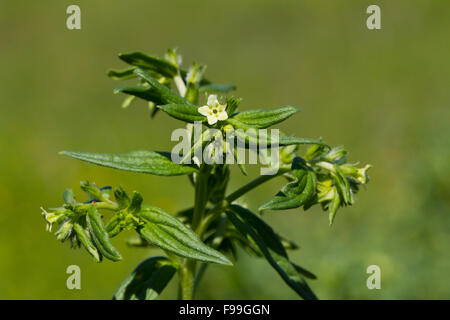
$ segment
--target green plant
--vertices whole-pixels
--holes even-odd
[[[69,240],[72,246],[85,248],[98,263],[104,258],[114,261],[120,260],[121,256],[110,240],[125,230],[135,230],[138,236],[128,241],[131,246],[158,246],[166,255],[146,259],[121,284],[114,295],[114,299],[155,299],[177,272],[178,274],[180,299],[192,299],[196,287],[209,263],[232,266],[231,259],[236,259],[236,245],[253,255],[265,258],[288,286],[305,299],[316,299],[303,277],[315,279],[312,273],[290,261],[286,251],[297,249],[296,245],[276,232],[259,216],[236,202],[243,194],[276,177],[284,177],[288,182],[279,192],[260,207],[260,211],[300,208],[306,210],[318,203],[329,215],[329,220],[332,225],[338,208],[353,204],[360,185],[368,183],[367,170],[371,167],[358,168],[346,161],[346,152],[343,147],[331,148],[321,140],[282,136],[269,137],[264,129],[281,122],[298,112],[297,108],[290,106],[266,110],[237,111],[241,99],[225,96],[235,85],[212,83],[203,76],[206,67],[194,63],[187,71],[181,68],[180,58],[175,50],[169,50],[164,58],[149,56],[140,52],[120,54],[119,58],[131,65],[127,69],[110,71],[108,76],[118,80],[137,78],[139,85],[118,87],[114,92],[127,94],[123,107],[128,107],[136,97],[147,101],[153,118],[161,110],[173,118],[187,122],[191,149],[184,153],[176,152],[137,151],[124,154],[107,154],[65,151],[61,154],[95,164],[117,169],[163,176],[187,175],[195,190],[194,206],[172,215],[152,205],[143,205],[143,198],[137,191],[129,195],[121,186],[113,190],[109,187],[98,188],[93,182],[81,181],[81,188],[88,196],[87,201],[78,202],[70,189],[64,192],[64,204],[58,208],[42,210],[50,231],[53,224],[59,225],[55,235],[61,241]],[[272,174],[261,175],[228,195],[226,190],[230,176],[229,164],[221,162],[203,163],[197,152],[212,145],[219,148],[212,148],[211,155],[218,156],[231,153],[243,174],[247,173],[238,149],[264,145],[265,164],[275,169]],[[299,155],[299,145],[311,145],[303,155]],[[101,212],[113,213],[105,224]],[[223,96],[209,95],[205,105],[201,103],[209,93],[222,93]],[[200,134],[194,135],[193,123],[200,126]],[[177,163],[172,160],[175,154],[182,159]],[[223,135],[231,136],[232,140],[222,140]],[[275,164],[272,160],[274,154],[280,160]],[[172,84],[178,89],[178,94],[171,90]]]

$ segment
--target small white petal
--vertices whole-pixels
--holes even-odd
[[[223,111],[219,113],[218,116],[218,120],[222,121],[228,119],[228,116],[226,111]]]
[[[216,115],[209,115],[207,116],[208,124],[211,125],[215,124],[218,120]]]
[[[210,110],[211,109],[207,106],[203,106],[198,108],[198,112],[202,115],[207,116],[211,113]]]
[[[212,94],[214,95],[209,95],[207,103],[209,107],[210,106],[217,105],[219,103],[217,97],[217,95],[216,95]]]
[[[218,112],[221,112],[225,110],[226,108],[226,104],[224,105],[220,104],[216,106],[218,107],[217,108]]]

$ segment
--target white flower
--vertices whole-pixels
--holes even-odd
[[[220,104],[218,100],[216,95],[209,95],[207,103],[207,105],[198,108],[198,112],[203,115],[207,117],[208,122],[209,126],[214,124],[218,121],[223,121],[229,118],[228,117],[226,110],[226,104],[224,105]]]

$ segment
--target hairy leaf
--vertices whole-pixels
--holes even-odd
[[[132,52],[128,53],[123,53],[119,54],[119,58],[124,61],[132,65],[137,67],[154,71],[166,77],[172,77],[176,75],[178,71],[177,72],[177,67],[168,61],[159,57],[151,56],[141,52]]]
[[[166,257],[158,256],[156,257],[152,257],[139,264],[133,271],[120,285],[117,289],[113,297],[113,300],[153,300],[157,298],[172,278],[176,271],[178,266],[171,263]]]
[[[160,83],[153,77],[147,72],[141,69],[137,69],[133,71],[140,77],[148,83],[154,88],[155,92],[157,92],[163,104],[184,104],[193,105],[188,100],[180,96],[172,91],[166,86]]]
[[[165,176],[171,176],[191,174],[197,171],[196,167],[185,165],[179,165],[172,162],[170,153],[165,152],[147,151],[135,151],[128,153],[120,154],[98,153],[66,151],[61,152],[61,154],[69,156],[73,158],[99,165],[116,169],[149,174]]]
[[[150,243],[163,249],[185,258],[220,264],[231,265],[231,262],[223,255],[219,252],[209,247],[202,242],[194,232],[175,217],[159,208],[152,206],[144,206],[138,215],[144,223],[138,230],[139,234]]]
[[[229,219],[234,225],[244,236],[249,237],[254,241],[272,267],[276,270],[284,281],[296,292],[304,299],[317,299],[315,295],[302,277],[297,271],[295,267],[289,260],[285,248],[272,228],[257,216],[247,209],[237,205],[231,205],[230,209],[226,211]]]
[[[226,107],[226,111],[229,117],[230,117],[234,114],[238,107],[241,101],[241,99],[239,98],[231,97],[226,100],[227,105]]]
[[[74,231],[76,232],[77,236],[78,239],[85,249],[92,255],[96,262],[100,262],[102,260],[102,256],[101,254],[95,246],[88,231],[83,228],[79,223],[75,222],[74,225]]]
[[[252,128],[249,130],[244,130],[239,128],[234,131],[237,138],[245,142],[245,146],[248,148],[250,144],[257,145],[261,143],[263,147],[265,143],[268,148],[274,143],[276,143],[275,137],[271,137],[270,130],[265,133],[264,134],[257,129]],[[318,144],[328,146],[326,143],[320,140],[305,138],[290,137],[284,136],[278,136],[278,145],[281,146],[297,145],[310,144]]]
[[[106,230],[100,215],[94,204],[88,210],[86,218],[88,229],[97,249],[101,252],[103,256],[113,261],[118,261],[122,259],[120,254],[110,241],[110,239],[107,230]]]
[[[313,144],[322,145],[328,147],[328,144],[321,140],[305,138],[301,138],[284,136],[280,136],[279,139],[279,145],[281,146],[296,145],[309,144]]]
[[[253,128],[262,129],[267,128],[273,125],[281,122],[287,119],[291,116],[299,111],[298,107],[290,106],[286,106],[267,110],[253,110],[240,112],[233,116],[234,117],[228,121],[236,127],[244,129],[252,127]]]
[[[137,97],[147,101],[153,102],[158,105],[164,103],[159,94],[158,91],[151,87],[139,86],[121,86],[123,87],[118,87],[114,89],[114,93],[122,93]]]
[[[267,210],[284,210],[288,209],[297,208],[301,206],[314,196],[316,189],[316,181],[315,172],[303,170],[302,173],[297,173],[297,175],[300,175],[297,181],[288,183],[287,185],[283,187],[279,193],[274,197],[262,205],[259,209],[260,211]]]
[[[108,76],[115,80],[125,80],[133,78],[137,77],[136,76],[133,71],[137,68],[134,67],[130,67],[132,68],[128,68],[120,70],[109,70],[107,74]]]
[[[198,112],[198,107],[193,105],[179,104],[169,104],[167,105],[163,105],[157,106],[162,110],[174,118],[187,122],[192,123],[196,121],[206,122],[206,117],[202,115]]]

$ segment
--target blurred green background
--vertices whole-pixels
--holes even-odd
[[[114,241],[125,258],[122,262],[97,264],[82,250],[71,250],[46,231],[39,207],[60,206],[64,188],[71,188],[79,194],[79,180],[89,179],[100,185],[124,185],[125,189],[142,191],[146,202],[174,211],[188,206],[193,200],[192,188],[185,177],[166,178],[122,172],[90,165],[57,155],[60,150],[123,152],[139,149],[171,150],[170,132],[183,124],[160,113],[153,122],[143,101],[126,110],[119,108],[123,97],[112,95],[112,88],[119,84],[106,77],[106,69],[126,66],[116,57],[119,52],[141,50],[150,54],[162,54],[170,47],[178,47],[187,65],[194,60],[208,65],[207,77],[218,82],[235,82],[239,88],[235,95],[243,97],[243,108],[272,107],[290,104],[300,106],[303,111],[279,127],[286,133],[313,138],[321,136],[332,145],[345,145],[350,152],[349,160],[373,164],[369,186],[361,191],[356,206],[338,211],[335,226],[329,229],[326,214],[318,210],[269,213],[264,217],[279,231],[299,243],[302,249],[291,253],[293,260],[314,271],[319,279],[309,282],[320,298],[379,299],[450,298],[450,163],[449,105],[450,101],[450,62],[449,55],[450,5],[442,0],[352,1],[241,1],[105,1],[30,1],[2,1],[0,13],[1,108],[0,125],[0,299],[109,299],[120,282],[142,259],[159,252],[126,248],[124,234]],[[295,295],[265,261],[251,258],[242,253],[234,268],[214,266],[209,269],[197,297],[206,299],[296,299]],[[283,181],[275,181],[250,193],[246,199],[252,209],[277,191]],[[381,6],[382,30],[372,32],[366,28],[366,7],[374,2]],[[66,29],[66,7],[78,3],[82,12],[82,30]],[[66,288],[66,267],[72,264],[81,266],[82,289],[71,291]],[[366,268],[373,263],[381,267],[381,290],[368,290]],[[231,190],[248,180],[234,170]],[[174,298],[175,286],[174,280],[162,298]]]

